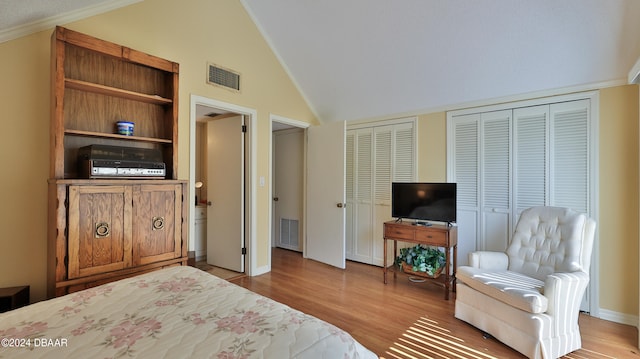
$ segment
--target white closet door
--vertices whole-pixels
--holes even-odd
[[[516,170],[514,174],[516,210],[518,216],[522,210],[533,206],[548,205],[567,207],[586,213],[590,213],[589,199],[590,143],[589,119],[590,107],[589,99],[523,108],[514,110]]]
[[[415,160],[416,154],[415,147],[415,129],[413,123],[407,123],[394,126],[393,141],[393,181],[398,182],[413,182],[416,178],[416,171]],[[390,194],[390,186],[389,188],[389,196]]]
[[[373,225],[372,221],[373,211],[373,132],[371,128],[367,128],[357,130],[356,135],[356,180],[357,184],[356,188],[355,229],[355,237],[352,260],[370,264],[372,260],[372,251]]]
[[[384,242],[383,238],[384,234],[383,230],[385,221],[391,220],[391,185],[394,163],[393,158],[393,146],[394,126],[382,126],[374,128],[374,138],[375,142],[374,151],[374,195],[373,242],[372,264],[382,266],[384,262]],[[388,256],[388,263],[392,263],[393,258],[391,241],[387,244],[391,250],[387,252]]]
[[[345,173],[346,203],[347,205],[345,209],[346,213],[346,228],[345,232],[346,250],[346,259],[352,259],[354,251],[354,243],[356,231],[354,227],[356,223],[355,216],[356,199],[355,198],[355,188],[356,184],[355,177],[355,130],[348,130],[346,133],[346,146],[345,151],[346,155],[345,162]]]
[[[591,200],[593,193],[591,179],[596,177],[592,174],[591,139],[590,100],[581,100],[550,105],[551,133],[551,139],[552,153],[550,162],[550,205],[568,207],[580,212],[586,213],[593,217],[593,208],[591,208]],[[590,312],[591,307],[591,289],[587,288],[579,309]],[[591,278],[596,278],[595,274],[596,267],[591,265]]]
[[[500,111],[481,114],[481,127],[482,133],[481,140],[482,158],[481,177],[482,209],[481,227],[483,235],[480,249],[494,251],[505,251],[509,242],[511,227],[511,150],[511,110]]]
[[[551,204],[557,206],[568,207],[583,213],[590,213],[589,186],[590,161],[589,152],[590,137],[589,124],[590,104],[589,100],[583,100],[554,104],[550,106],[552,126],[551,138],[553,147],[551,161],[551,179],[550,187]]]
[[[450,170],[449,181],[457,183],[457,214],[458,236],[458,263],[465,266],[468,262],[468,254],[480,247],[477,242],[479,238],[480,200],[479,182],[480,126],[480,114],[468,114],[470,115],[455,116],[448,123],[448,132],[450,136],[448,155],[448,161]]]
[[[373,158],[374,156],[374,191],[373,195],[375,204],[381,204],[389,206],[391,201],[390,186],[392,179],[392,154],[393,156],[392,146],[393,126],[383,126],[374,128],[374,134],[375,144]]]
[[[391,219],[391,181],[415,181],[415,141],[414,124],[413,120],[397,123],[389,123],[375,126],[352,128],[347,131],[346,189],[347,195],[347,259],[382,266],[384,261],[383,232],[383,223]],[[393,254],[389,250],[389,262],[393,260]]]
[[[520,214],[525,209],[536,206],[542,206],[549,202],[548,180],[549,168],[549,142],[548,138],[549,130],[549,105],[537,106],[515,109],[514,114],[514,157],[515,161],[514,182],[514,199],[515,217],[512,223],[516,224]]]
[[[458,202],[459,257],[461,265],[466,262],[467,252],[475,250],[494,250],[503,251],[508,245],[512,230],[522,210],[533,206],[546,205],[569,207],[593,216],[593,205],[596,192],[594,186],[597,150],[591,147],[596,145],[593,138],[591,99],[573,100],[491,112],[449,114],[447,126],[448,136],[448,180],[458,182]],[[510,112],[513,117],[512,121],[507,118]]]

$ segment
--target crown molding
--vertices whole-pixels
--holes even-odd
[[[594,91],[606,88],[627,85],[628,83],[626,78],[613,79],[614,80],[550,89],[511,95],[502,97],[490,98],[475,101],[461,102],[440,106],[420,109],[401,113],[393,113],[374,117],[348,120],[346,121],[350,124],[355,123],[374,122],[384,120],[424,115],[434,113],[464,110],[508,103],[519,102],[536,99]],[[640,72],[640,61],[639,59],[638,71]]]
[[[125,7],[144,0],[116,0],[114,1],[107,1],[62,14],[53,16],[3,30],[0,31],[0,43],[2,43],[55,27],[57,25],[61,25],[80,20],[92,16],[97,15],[120,8]]]

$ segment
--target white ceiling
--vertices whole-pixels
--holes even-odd
[[[144,0],[0,0],[0,42],[6,41],[35,32],[45,30],[57,25],[61,25],[66,23],[109,11],[121,7],[130,5]]]
[[[48,18],[73,11],[85,7],[94,5],[106,1],[104,0],[56,0],[52,1],[44,0],[0,0],[0,30],[4,30],[16,27],[22,25],[36,22]]]
[[[391,117],[436,111],[536,94],[626,83],[627,75],[640,55],[640,0],[405,0],[240,0],[316,114],[322,121],[351,120]],[[108,10],[140,0],[0,0],[0,34],[27,24],[89,8]]]
[[[476,102],[544,91],[626,79],[628,73],[640,55],[640,1],[628,0],[404,0],[400,1],[380,0],[241,0],[320,118],[326,120],[348,120],[430,112]]]

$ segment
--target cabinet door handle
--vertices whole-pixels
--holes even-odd
[[[164,221],[165,221],[164,217],[153,217],[152,220],[152,229],[155,230],[162,230],[164,227]]]
[[[110,234],[110,228],[109,223],[105,222],[97,222],[95,225],[95,238],[101,238],[108,237]]]

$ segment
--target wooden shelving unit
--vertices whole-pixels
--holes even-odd
[[[178,157],[178,89],[179,67],[177,63],[58,26],[52,35],[51,50],[51,119],[48,245],[48,296],[57,296],[142,272],[176,264],[187,265],[187,206],[183,199],[189,198],[186,182],[177,179]],[[104,145],[160,149],[166,168],[166,179],[115,179],[105,180],[84,178],[78,168],[78,149],[89,145]],[[133,136],[118,135],[116,123],[123,120],[135,123]]]
[[[78,148],[93,144],[102,144],[161,149],[167,166],[167,179],[177,179],[177,152],[178,86],[179,64],[122,46],[95,38],[58,26],[52,38],[52,44],[51,159],[50,178],[78,178],[76,155]],[[135,122],[134,136],[120,136],[116,130],[116,123],[122,120]]]

